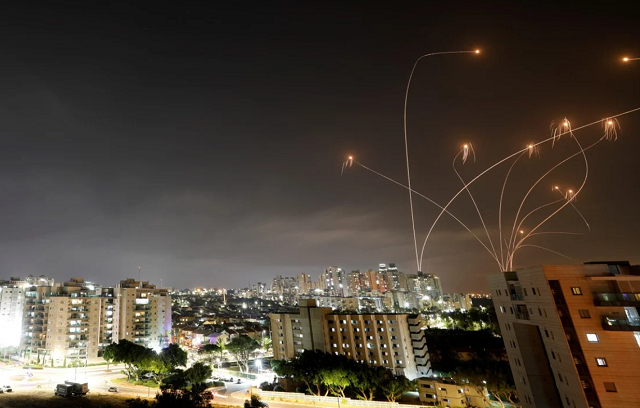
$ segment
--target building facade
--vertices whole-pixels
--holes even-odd
[[[317,350],[343,355],[351,359],[370,365],[382,366],[413,379],[430,371],[425,339],[421,331],[421,320],[418,315],[377,313],[371,314],[339,313],[328,307],[317,307],[316,299],[300,299],[300,313],[270,314],[274,357],[278,359],[290,359],[301,354],[305,350]]]
[[[24,288],[24,306],[22,310],[22,323],[20,344],[22,356],[29,361],[38,361],[42,364],[51,364],[56,366],[74,364],[83,365],[101,357],[105,347],[121,339],[125,339],[150,347],[160,347],[167,343],[171,328],[171,300],[167,290],[157,289],[145,282],[138,282],[131,279],[122,282],[115,288],[103,288],[81,278],[73,278],[63,284],[55,284],[51,286],[30,286],[27,282]],[[47,279],[37,278],[33,283],[48,283]]]
[[[640,320],[637,309],[640,305],[640,268],[625,262],[610,262],[579,265],[539,266],[489,276],[489,283],[501,330],[521,403],[523,407],[624,408],[638,407],[640,399],[640,373],[637,369],[640,365]]]
[[[171,298],[168,289],[158,289],[153,285],[143,281],[137,281],[133,279],[128,279],[120,282],[113,291],[118,303],[117,309],[119,314],[118,323],[118,339],[125,339],[144,346],[156,349],[160,348],[169,343],[171,328]]]
[[[15,346],[19,346],[21,338],[24,309],[25,295],[25,286],[23,282],[11,282],[0,285],[0,347]]]
[[[313,299],[300,299],[299,306],[299,313],[270,314],[272,339],[272,344],[274,355],[274,359],[283,360],[289,360],[301,354],[306,350],[315,350],[326,351],[325,346],[322,321],[325,315],[333,311],[331,307],[317,307],[317,302]]]
[[[486,406],[485,397],[473,387],[469,387],[467,384],[461,385],[453,382],[438,378],[425,378],[418,378],[416,382],[418,389],[420,401],[429,405],[443,407],[482,407]],[[488,393],[484,390],[485,395]]]

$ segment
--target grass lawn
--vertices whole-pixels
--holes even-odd
[[[126,385],[130,384],[132,385],[136,385],[154,388],[159,388],[159,384],[152,380],[142,380],[136,381],[134,380],[130,381],[125,377],[120,378],[113,379],[110,381],[117,384]]]
[[[0,407],[3,408],[128,408],[126,400],[132,397],[122,395],[99,393],[95,393],[91,392],[85,396],[68,398],[54,396],[53,388],[49,390],[40,389],[25,391],[16,391],[9,393],[0,394]]]

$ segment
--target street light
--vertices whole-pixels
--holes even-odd
[[[640,60],[640,58],[635,58],[625,57],[621,59],[623,60],[621,61],[626,62]]]

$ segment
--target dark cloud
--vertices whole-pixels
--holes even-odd
[[[465,179],[526,143],[548,137],[549,121],[567,116],[579,124],[640,106],[640,65],[621,65],[618,58],[625,53],[640,55],[638,28],[628,6],[573,10],[564,5],[553,5],[561,26],[544,5],[421,6],[392,4],[302,5],[297,3],[191,6],[154,4],[150,6],[3,8],[0,17],[8,32],[0,41],[6,59],[0,68],[0,269],[6,275],[49,274],[60,280],[77,274],[109,285],[142,269],[145,278],[171,286],[235,286],[303,272],[316,276],[328,264],[351,269],[375,268],[379,262],[397,262],[406,273],[416,271],[406,191],[355,166],[340,177],[340,165],[347,153],[395,179],[405,181],[402,115],[405,80],[416,57],[424,52],[482,46],[482,58],[450,57],[426,61],[417,68],[409,104],[409,131],[414,187],[443,204],[460,188],[450,163],[461,142],[473,141],[479,159],[460,168]],[[619,140],[590,151],[590,179],[577,205],[591,223],[591,235],[541,237],[539,243],[569,255],[577,262],[598,259],[629,259],[637,262],[638,179],[634,152],[639,150],[640,115],[621,118],[623,131]],[[425,249],[425,268],[443,276],[446,291],[485,289],[485,276],[497,267],[474,239],[445,216]],[[540,173],[575,148],[570,139],[552,150],[544,146],[541,160],[529,161],[513,174],[505,216],[513,216],[513,207]],[[502,169],[472,189],[494,234]],[[467,196],[463,195],[451,209],[481,237],[482,231]],[[553,173],[553,182],[577,184],[585,167],[577,160]],[[516,259],[519,265],[566,261],[554,255],[528,248]],[[419,242],[437,213],[432,205],[416,201]],[[548,225],[550,230],[580,228],[580,220],[570,210]],[[535,189],[529,209],[550,199],[547,182]],[[596,140],[600,129],[581,132],[580,141]]]

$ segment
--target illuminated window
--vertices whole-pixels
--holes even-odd
[[[571,287],[571,291],[573,295],[582,295],[582,292],[580,287]]]
[[[606,359],[601,357],[596,357],[596,361],[597,365],[603,367],[607,367],[608,365]]]
[[[593,333],[587,333],[586,335],[589,342],[595,343],[599,342],[599,338],[597,334]]]

